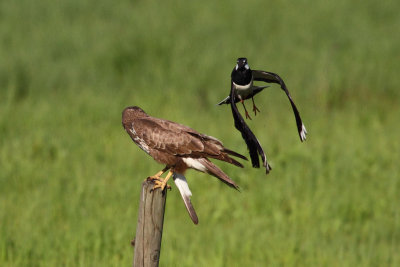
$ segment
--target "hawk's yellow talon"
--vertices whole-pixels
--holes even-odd
[[[160,178],[160,176],[162,173],[162,171],[160,171],[160,172],[153,176],[148,177],[147,180],[150,180],[154,182],[155,184],[152,190],[152,191],[158,188],[161,188],[162,192],[165,188],[166,187],[167,189],[171,189],[171,186],[167,184],[167,182],[172,175],[172,173],[170,170],[165,179]]]

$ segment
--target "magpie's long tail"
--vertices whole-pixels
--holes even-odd
[[[241,132],[242,137],[246,143],[248,148],[253,168],[260,168],[259,157],[257,156],[261,156],[263,165],[266,169],[266,174],[268,174],[272,168],[270,166],[267,161],[265,153],[258,140],[245,122],[243,118],[239,112],[235,103],[234,100],[235,97],[232,89],[230,98],[231,102],[231,108],[235,126],[236,129]]]

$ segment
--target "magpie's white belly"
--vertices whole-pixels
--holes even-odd
[[[251,80],[251,82],[249,84],[245,85],[239,85],[233,82],[233,85],[236,93],[239,97],[241,99],[245,99],[248,95],[252,94],[253,90],[253,80]]]

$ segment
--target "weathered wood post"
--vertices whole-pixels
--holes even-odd
[[[160,189],[152,190],[154,183],[149,180],[145,180],[142,184],[142,190],[140,200],[136,233],[134,244],[134,256],[133,267],[149,267],[158,266],[159,262],[162,236],[166,196],[166,190],[162,191]]]

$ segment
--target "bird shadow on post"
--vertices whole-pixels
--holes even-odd
[[[153,181],[145,180],[142,184],[142,188],[139,207],[138,218],[135,240],[131,242],[134,247],[134,255],[133,266],[136,267],[158,266],[160,256],[164,217],[166,198],[166,190],[162,191],[159,189],[153,190],[154,185]]]

